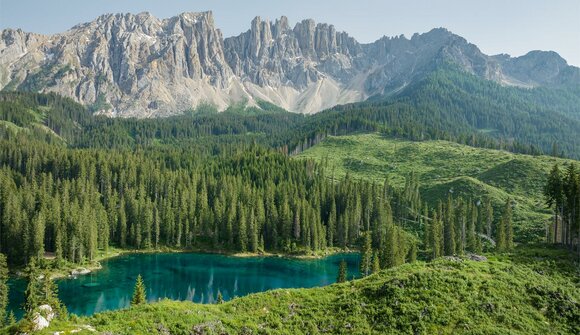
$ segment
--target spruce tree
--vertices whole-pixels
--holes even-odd
[[[238,229],[237,236],[238,246],[238,250],[242,252],[246,252],[247,250],[248,240],[248,236],[246,222],[246,216],[245,211],[242,205],[240,204],[239,203],[238,214]]]
[[[466,247],[468,251],[473,252],[478,252],[476,232],[477,216],[477,207],[471,203],[470,210],[470,215],[467,228],[467,238],[466,243],[467,243]]]
[[[9,291],[7,283],[8,277],[8,269],[5,255],[0,253],[0,328],[6,325],[5,321],[7,320],[6,315],[6,310],[8,303],[8,295]]]
[[[345,260],[344,259],[340,261],[339,267],[339,271],[337,279],[337,283],[342,283],[346,281],[347,279],[347,264]]]
[[[454,219],[455,219],[453,202],[451,196],[449,196],[445,215],[443,215],[445,224],[444,229],[444,255],[454,255],[456,252],[456,239],[455,226]]]
[[[137,278],[134,290],[133,296],[131,301],[131,305],[138,305],[147,303],[146,298],[146,288],[143,281],[142,276],[139,274]]]
[[[558,228],[558,218],[562,216],[562,208],[564,196],[564,193],[562,177],[558,164],[555,164],[552,169],[548,177],[548,180],[544,190],[544,195],[546,199],[546,204],[554,210],[553,239],[553,243],[559,243],[561,240],[561,233]]]
[[[17,321],[15,315],[13,311],[10,311],[10,312],[7,318],[6,325],[7,326],[11,326],[15,325]]]
[[[373,273],[377,273],[381,270],[380,265],[379,251],[375,251],[373,255],[372,272]]]
[[[370,275],[372,268],[372,258],[373,254],[372,247],[372,241],[370,232],[366,232],[364,235],[364,242],[361,254],[360,272],[364,276]]]
[[[494,216],[493,211],[493,207],[491,203],[491,200],[488,198],[485,203],[485,215],[484,213],[485,218],[486,234],[490,240],[494,236],[492,231],[493,227],[492,227]]]
[[[248,220],[249,228],[249,249],[252,253],[256,253],[258,250],[259,246],[259,242],[258,231],[254,208],[251,208]]]
[[[34,258],[32,258],[27,267],[26,271],[28,283],[25,292],[25,298],[24,309],[27,318],[32,318],[35,310],[40,306],[42,293],[41,292],[38,269],[34,260]]]
[[[506,251],[506,229],[505,218],[502,216],[496,230],[496,249],[498,252],[502,252]]]
[[[433,223],[430,219],[428,215],[428,208],[429,207],[425,206],[421,218],[420,222],[423,224],[423,247],[425,251],[429,251],[433,252],[432,247],[433,249]]]
[[[417,258],[417,247],[415,242],[413,241],[411,244],[407,253],[406,261],[410,263],[415,262]]]
[[[62,318],[66,316],[66,308],[58,298],[58,287],[54,281],[50,277],[50,271],[45,271],[42,277],[42,282],[40,286],[40,300],[39,304],[43,305],[45,304],[50,306],[57,315]]]
[[[514,244],[514,238],[512,214],[512,203],[511,199],[507,199],[505,206],[505,209],[503,215],[503,219],[505,227],[504,226],[505,232],[505,250],[509,251],[513,250]]]
[[[218,290],[217,295],[216,302],[217,304],[221,304],[225,302],[224,301],[222,294],[220,290]]]

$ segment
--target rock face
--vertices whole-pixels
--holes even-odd
[[[38,307],[38,312],[35,313],[32,318],[33,327],[33,331],[39,331],[43,329],[49,327],[50,323],[54,318],[56,316],[51,306],[47,305],[42,305]]]
[[[255,17],[248,32],[225,39],[215,26],[212,12],[199,13],[184,13],[168,19],[158,19],[147,13],[104,15],[91,22],[78,25],[61,34],[46,36],[8,29],[0,33],[0,88],[7,90],[16,89],[60,93],[87,105],[94,111],[112,116],[137,117],[164,116],[182,112],[204,102],[215,104],[220,110],[242,99],[253,105],[259,100],[265,100],[295,112],[314,113],[337,104],[360,101],[372,95],[393,93],[420,78],[441,63],[450,62],[475,75],[504,84],[530,87],[544,85],[580,84],[580,69],[569,66],[557,53],[535,51],[516,59],[505,55],[488,56],[459,36],[440,28],[408,39],[402,36],[392,38],[384,37],[371,44],[361,44],[344,32],[337,32],[334,26],[305,20],[291,27],[286,16],[272,21]]]
[[[70,274],[71,276],[86,275],[91,273],[92,272],[88,269],[84,268],[79,268],[77,269],[73,269]]]

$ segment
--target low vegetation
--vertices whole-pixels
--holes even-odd
[[[532,156],[497,150],[476,148],[445,141],[431,141],[417,142],[385,137],[378,134],[359,134],[350,136],[329,137],[296,157],[306,159],[313,159],[321,163],[326,168],[327,174],[339,179],[349,173],[353,178],[375,181],[384,180],[386,176],[394,186],[403,187],[407,176],[413,172],[417,174],[420,181],[422,198],[433,206],[441,199],[445,199],[450,193],[454,198],[461,197],[475,201],[482,201],[487,198],[491,199],[495,212],[498,216],[508,198],[515,200],[514,217],[517,241],[538,241],[545,237],[546,227],[550,222],[552,214],[546,207],[543,192],[549,171],[555,163],[566,164],[573,161],[547,156]]]
[[[52,334],[56,331],[68,331],[94,328],[99,331],[117,334],[150,334],[154,333],[189,334],[432,334],[572,334],[580,332],[580,285],[577,266],[565,251],[538,246],[518,249],[512,254],[490,255],[487,261],[472,261],[465,258],[441,258],[429,263],[417,262],[382,271],[362,279],[315,289],[277,290],[236,299],[222,304],[207,305],[170,301],[134,306],[126,310],[102,313],[88,318],[73,318],[55,322],[43,333]]]

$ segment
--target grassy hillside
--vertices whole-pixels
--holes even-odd
[[[353,177],[372,180],[381,181],[388,177],[392,184],[402,187],[406,176],[413,171],[420,176],[422,187],[421,191],[423,198],[432,204],[451,193],[455,197],[460,196],[477,200],[482,200],[487,197],[491,198],[497,214],[509,196],[518,202],[513,214],[516,227],[516,235],[519,239],[530,241],[544,235],[544,223],[549,220],[550,214],[545,208],[542,192],[547,173],[555,162],[565,163],[570,161],[546,156],[530,156],[495,150],[476,148],[445,141],[432,141],[416,142],[386,138],[378,134],[361,134],[354,135],[328,138],[297,156],[297,158],[312,158],[322,162],[328,167],[328,173],[340,176],[350,173]]]
[[[45,334],[93,327],[98,331],[117,334],[389,334],[572,334],[580,331],[577,321],[580,317],[580,289],[577,269],[564,251],[537,248],[520,249],[515,254],[491,257],[488,261],[478,262],[466,260],[440,259],[430,263],[418,262],[383,271],[363,279],[321,288],[308,289],[278,290],[247,296],[219,305],[202,305],[186,302],[164,301],[119,311],[98,314],[89,318],[73,318],[69,321],[54,322]]]

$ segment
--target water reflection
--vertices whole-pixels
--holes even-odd
[[[89,315],[100,311],[123,308],[129,306],[136,278],[141,274],[147,287],[148,301],[157,301],[164,298],[193,301],[200,303],[214,303],[217,299],[218,290],[226,301],[234,297],[277,288],[310,287],[327,285],[335,282],[338,272],[338,263],[345,258],[349,267],[349,276],[358,274],[359,256],[354,254],[336,255],[320,260],[296,260],[271,257],[239,258],[210,254],[198,254],[178,253],[176,254],[139,254],[125,255],[103,262],[103,269],[89,275],[67,280],[58,281],[60,297],[72,314]],[[10,280],[10,308],[18,315],[22,314],[20,307],[23,302],[25,282],[21,280]]]

